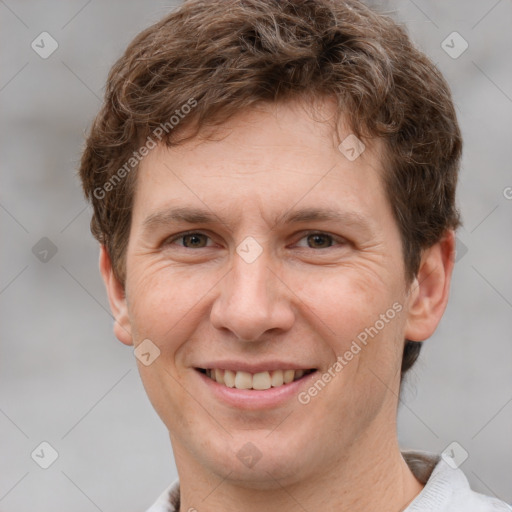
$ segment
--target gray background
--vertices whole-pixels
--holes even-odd
[[[0,511],[142,511],[176,476],[167,433],[145,396],[131,350],[115,340],[105,294],[97,268],[98,248],[89,231],[90,209],[84,203],[76,173],[84,132],[98,109],[108,69],[137,32],[170,11],[169,1],[70,1],[0,0],[0,49],[1,160],[0,221],[2,236],[0,278],[1,338],[0,377]],[[465,151],[458,198],[465,225],[458,233],[459,251],[450,304],[437,332],[426,344],[422,358],[407,381],[399,416],[399,434],[402,447],[441,452],[454,440],[470,455],[461,466],[476,490],[512,502],[512,344],[511,227],[512,211],[511,188],[512,133],[511,1],[507,0],[403,1],[379,3],[406,23],[413,39],[437,64],[451,85],[465,139]],[[49,469],[41,469],[30,456],[42,441],[48,441],[60,455]],[[31,49],[31,43],[43,31],[49,32],[60,47],[45,60]],[[440,43],[455,30],[469,43],[469,48],[455,60],[446,53]],[[58,250],[45,264],[32,253],[33,246],[47,236]],[[460,39],[449,44],[460,50]]]

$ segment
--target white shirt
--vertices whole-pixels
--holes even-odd
[[[500,500],[472,491],[464,474],[460,469],[453,469],[440,456],[416,451],[404,451],[402,454],[409,467],[415,476],[425,487],[403,512],[489,512],[493,511],[512,512],[512,507]],[[158,499],[146,512],[179,512],[179,481],[175,481]]]

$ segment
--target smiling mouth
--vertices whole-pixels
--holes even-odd
[[[317,369],[299,370],[281,370],[265,371],[252,374],[244,371],[235,371],[219,369],[209,369],[197,368],[197,370],[219,384],[230,388],[234,388],[242,390],[266,390],[271,388],[280,387],[300,379],[312,373]]]

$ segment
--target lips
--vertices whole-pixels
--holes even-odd
[[[228,388],[233,388],[241,390],[267,390],[271,388],[277,388],[298,380],[316,370],[314,369],[280,369],[260,371],[253,373],[247,371],[216,368],[198,368],[199,371],[204,374],[212,380]]]

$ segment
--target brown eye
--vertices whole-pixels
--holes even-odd
[[[320,248],[320,249],[329,247],[333,245],[333,241],[331,236],[326,234],[320,233],[314,233],[316,234],[311,234],[307,236],[308,246],[311,248]]]
[[[202,248],[207,246],[207,242],[208,238],[206,235],[199,233],[191,233],[193,234],[182,235],[179,239],[183,240],[183,246],[190,248]]]
[[[306,232],[298,241],[294,246],[304,249],[312,249],[319,250],[332,248],[333,249],[339,248],[340,249],[346,247],[348,243],[348,241],[342,237],[323,232]]]
[[[179,247],[190,248],[192,249],[210,247],[211,245],[211,239],[205,234],[198,232],[189,232],[187,233],[183,233],[166,239],[163,243],[164,246],[169,246],[178,245]]]

